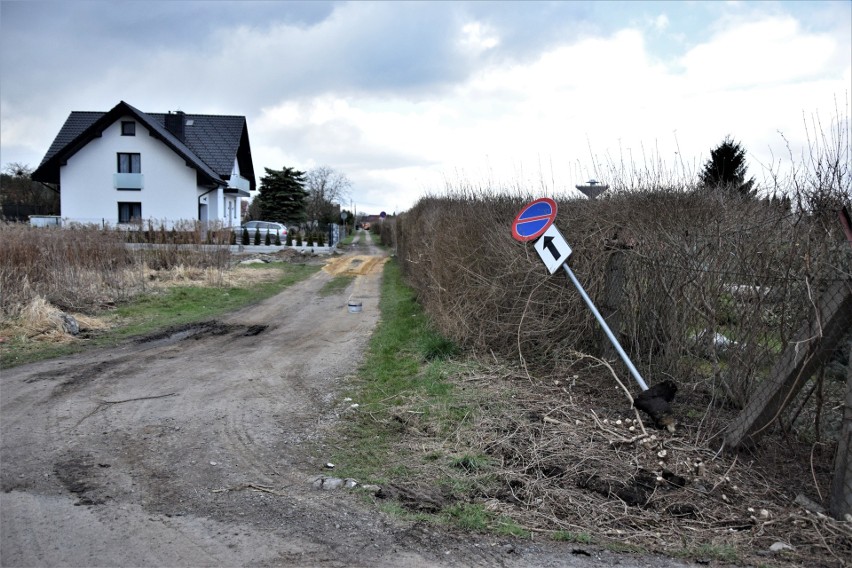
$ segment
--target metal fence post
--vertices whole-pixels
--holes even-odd
[[[608,246],[609,253],[605,270],[604,299],[601,308],[601,313],[615,336],[620,337],[622,317],[621,308],[624,286],[625,247],[616,243]],[[615,359],[618,355],[613,345],[606,334],[602,333],[600,341],[600,348],[602,359]]]

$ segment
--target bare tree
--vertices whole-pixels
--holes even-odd
[[[24,163],[13,162],[6,164],[0,176],[0,215],[9,219],[26,220],[28,215],[39,214],[58,214],[60,210],[60,201],[58,192],[56,187],[38,182],[32,181],[31,176],[33,169]]]
[[[348,200],[351,183],[346,175],[328,166],[320,166],[307,172],[306,176],[305,187],[309,194],[306,203],[307,221],[317,221],[321,223],[337,223],[341,204]]]
[[[3,173],[13,177],[28,178],[34,170],[27,164],[16,162],[11,162],[6,164]]]

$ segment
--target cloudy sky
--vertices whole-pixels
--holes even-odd
[[[524,188],[535,194],[565,192],[591,177],[607,180],[623,162],[688,176],[696,174],[712,148],[729,134],[749,151],[750,173],[763,180],[763,169],[792,153],[797,158],[808,138],[805,123],[817,118],[826,132],[839,115],[847,128],[852,87],[852,1],[794,2],[380,2],[0,1],[0,166],[15,162],[37,166],[68,114],[75,110],[108,110],[122,99],[143,111],[246,115],[257,175],[266,168],[329,166],[349,176],[358,212],[404,211],[423,195],[458,186]]]

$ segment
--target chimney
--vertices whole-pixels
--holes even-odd
[[[182,142],[185,142],[185,114],[181,111],[170,112],[165,115],[165,128]]]

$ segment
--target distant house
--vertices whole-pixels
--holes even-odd
[[[242,199],[255,189],[255,179],[246,120],[244,116],[193,115],[182,112],[144,113],[123,101],[107,112],[71,112],[38,168],[31,174],[34,180],[59,185],[62,223],[94,223],[106,226],[117,226],[148,220],[171,227],[179,221],[198,220],[232,226],[240,224]]]
[[[382,217],[379,215],[364,215],[360,217],[360,223],[362,227],[366,230],[370,230],[371,226],[374,224],[380,223],[382,221]]]

